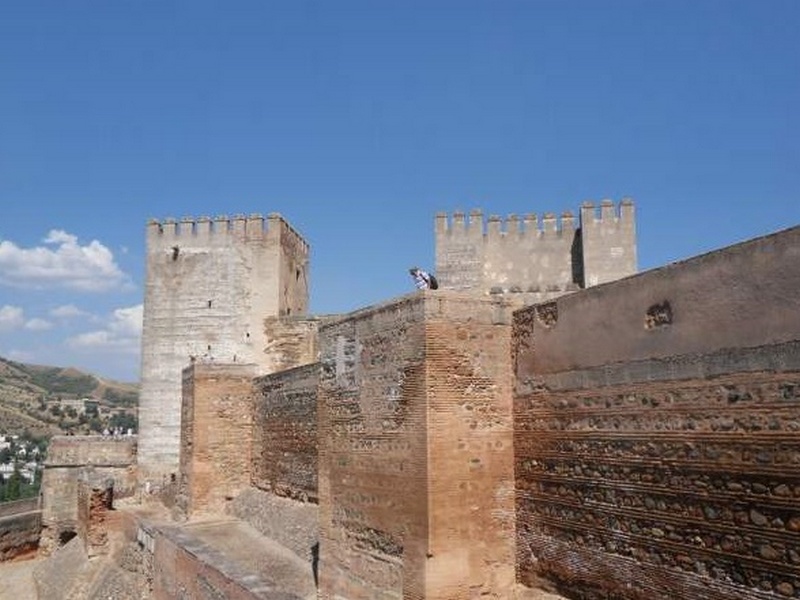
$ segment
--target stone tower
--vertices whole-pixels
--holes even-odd
[[[444,212],[436,216],[436,275],[441,288],[499,295],[528,304],[545,301],[572,291],[621,278],[636,273],[636,243],[634,205],[632,200],[624,199],[617,208],[611,200],[601,202],[599,214],[595,205],[590,202],[582,204],[578,223],[571,212],[566,212],[558,219],[554,213],[546,213],[540,218],[533,213],[520,217],[512,215],[503,220],[498,216],[490,216],[485,224],[481,211],[473,211],[468,215],[455,212],[450,220]]]
[[[264,321],[268,317],[306,314],[308,302],[308,244],[280,215],[270,214],[266,219],[260,215],[172,220],[150,222],[147,227],[147,255],[144,312],[138,460],[141,476],[146,479],[157,479],[177,472],[179,467],[182,369],[193,362],[251,363],[260,373],[265,373],[265,349],[269,346]]]

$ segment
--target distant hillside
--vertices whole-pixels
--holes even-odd
[[[0,432],[21,433],[26,429],[35,436],[69,432],[83,433],[121,426],[126,428],[134,425],[139,392],[137,384],[110,381],[76,369],[20,363],[0,357]],[[81,400],[87,398],[97,402],[88,404],[88,412]]]

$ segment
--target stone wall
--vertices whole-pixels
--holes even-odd
[[[228,507],[228,513],[247,523],[267,538],[276,542],[292,552],[310,565],[317,557],[319,544],[318,505],[307,502],[302,502],[279,496],[253,488],[241,492]]]
[[[253,412],[253,387],[254,365],[234,364],[206,364],[196,363],[184,370],[181,443],[180,482],[182,508],[187,516],[205,513],[223,513],[227,503],[243,489],[250,485],[252,460]]]
[[[105,477],[98,477],[90,473],[83,473],[78,477],[77,492],[78,517],[77,534],[82,540],[89,557],[105,554],[109,552],[109,518],[113,503],[113,480]]]
[[[152,221],[147,228],[147,268],[142,345],[142,382],[139,412],[141,446],[139,461],[143,476],[154,481],[177,474],[179,466],[181,398],[181,371],[193,359],[226,363],[237,362],[257,364],[264,374],[268,355],[265,351],[269,344],[263,321],[266,316],[300,315],[306,311],[308,294],[307,271],[308,245],[283,218],[274,214],[266,218],[258,215],[181,220]]]
[[[797,309],[797,291],[800,287],[800,228],[795,228],[515,313],[514,334],[518,578],[531,586],[544,577],[574,599],[722,600],[800,597],[800,482],[796,474],[800,461],[800,313]]]
[[[511,215],[504,219],[492,214],[485,223],[481,211],[476,210],[467,215],[455,212],[451,218],[441,212],[436,219],[436,274],[441,288],[502,296],[521,304],[542,302],[582,288],[621,278],[636,272],[636,233],[633,201],[627,199],[620,202],[619,211],[611,200],[604,200],[598,210],[592,203],[583,203],[578,222],[570,211],[558,218],[552,213],[546,213],[540,217],[535,214]]]
[[[36,553],[38,548],[41,529],[41,513],[37,497],[23,500],[8,502],[0,504],[0,562]]]
[[[257,379],[254,384],[256,397],[253,442],[253,453],[252,482],[255,487],[275,494],[300,500],[316,502],[318,497],[317,480],[318,459],[317,426],[317,389],[319,381],[319,363],[313,363]]]
[[[264,350],[263,357],[264,373],[273,373],[318,361],[318,349],[317,332],[319,324],[325,320],[319,317],[301,317],[266,317],[263,322],[265,336],[269,341]]]
[[[580,251],[582,257],[583,287],[590,287],[600,284],[617,280],[635,273],[637,268],[636,234],[634,204],[630,199],[624,199],[617,208],[611,200],[603,200],[598,208],[592,202],[582,204],[580,213],[581,217]]]
[[[399,598],[508,597],[513,580],[513,472],[509,349],[510,315],[507,304],[445,292],[417,293],[386,304],[356,312],[320,328],[321,372],[319,405],[320,475],[321,598]]]
[[[289,593],[278,588],[273,581],[266,579],[251,571],[243,569],[236,561],[229,560],[224,554],[205,543],[186,529],[175,527],[159,527],[155,537],[154,558],[153,600],[191,599],[196,600],[302,600],[302,596]]]
[[[113,479],[115,498],[133,497],[136,493],[137,487],[136,467],[137,441],[136,436],[117,438],[102,436],[58,436],[51,439],[42,479],[42,523],[43,527],[41,541],[42,551],[47,555],[61,543],[62,536],[77,533],[78,504],[78,477],[88,470],[96,476]]]

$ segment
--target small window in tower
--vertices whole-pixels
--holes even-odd
[[[212,300],[208,300],[207,303],[207,307],[210,308],[212,307]]]
[[[300,269],[296,269],[296,281],[300,279],[301,272]]]
[[[250,337],[250,332],[246,332],[246,338],[249,339]]]
[[[174,262],[178,258],[180,250],[179,246],[173,246],[172,249],[172,259]]]

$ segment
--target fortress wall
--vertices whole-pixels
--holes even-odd
[[[0,503],[0,518],[12,516],[16,516],[23,513],[32,512],[40,510],[39,499],[37,498],[27,498],[22,500],[9,501]]]
[[[256,397],[253,442],[252,484],[256,487],[277,495],[305,501],[316,502],[318,497],[317,480],[317,391],[319,380],[319,362],[258,378],[254,384]]]
[[[153,565],[154,571],[152,596],[154,600],[171,600],[177,598],[241,600],[269,599],[282,600],[291,600],[286,594],[269,590],[261,581],[242,572],[222,555],[178,528],[160,527],[155,536]]]
[[[242,490],[250,485],[252,461],[253,414],[253,378],[256,370],[254,365],[236,364],[210,364],[196,363],[184,370],[181,443],[180,494],[187,516],[208,513],[223,513],[227,504]]]
[[[428,453],[428,537],[425,599],[471,598],[511,598],[514,581],[514,486],[512,400],[510,350],[511,306],[501,301],[441,297],[435,292],[426,298],[425,333],[425,360]]]
[[[324,319],[314,316],[281,317],[272,316],[263,319],[263,326],[265,338],[269,340],[268,345],[264,348],[262,361],[266,373],[274,373],[318,361],[318,326]]]
[[[321,368],[319,407],[320,458],[321,598],[447,598],[483,594],[487,597],[508,597],[513,578],[513,470],[508,353],[510,314],[507,304],[446,292],[412,293],[398,300],[352,313],[320,328]]]
[[[569,210],[558,217],[554,213],[513,215],[504,218],[491,214],[485,222],[481,211],[475,209],[469,213],[436,214],[436,275],[442,289],[469,291],[480,294],[502,295],[524,304],[549,300],[584,287],[618,279],[636,273],[636,244],[634,207],[631,199],[624,199],[617,208],[611,200],[603,201],[598,209],[589,201],[582,206],[579,223]]]
[[[485,260],[485,247],[483,242],[484,228],[482,211],[473,210],[468,219],[464,212],[455,212],[450,220],[446,213],[437,213],[435,230],[436,264],[435,273],[441,289],[462,290],[479,290],[483,293],[483,272]]]
[[[117,438],[102,436],[57,436],[51,439],[42,479],[42,530],[41,543],[42,550],[46,555],[59,545],[59,538],[62,533],[76,531],[78,515],[78,478],[83,472],[90,471],[98,476],[112,478],[115,498],[132,497],[136,492],[136,472],[137,440],[136,436]]]
[[[137,450],[137,436],[131,436],[117,437],[94,435],[88,436],[59,436],[53,437],[49,446],[45,466],[47,468],[61,468],[87,466],[106,467],[126,467],[136,462]]]
[[[280,294],[281,307],[279,311],[280,315],[290,316],[305,315],[308,310],[309,270],[309,257],[310,249],[308,244],[287,222],[282,220],[280,264],[280,279],[281,283]]]
[[[317,504],[299,501],[275,495],[256,488],[251,487],[242,491],[227,508],[229,514],[247,523],[267,538],[290,550],[310,565],[318,558],[319,524],[319,512]]]
[[[257,365],[261,374],[267,372],[265,350],[269,344],[263,321],[269,315],[301,314],[306,308],[308,288],[306,277],[308,246],[281,216],[273,214],[266,218],[260,215],[175,220],[151,221],[147,229],[147,271],[142,349],[142,386],[139,410],[140,432],[140,467],[145,478],[154,480],[177,473],[179,458],[181,386],[181,371],[194,358],[225,363],[239,362]]]
[[[77,511],[78,515],[77,532],[83,543],[90,558],[98,555],[107,554],[109,550],[109,529],[116,525],[116,521],[111,514],[114,494],[113,480],[109,478],[98,477],[92,473],[83,473],[78,477],[77,490]]]
[[[584,202],[581,208],[581,238],[584,287],[590,287],[622,278],[636,273],[637,265],[635,214],[633,201],[626,197],[617,208],[612,200],[603,200],[598,208],[591,202]]]
[[[579,599],[721,600],[800,597],[800,484],[796,475],[800,459],[800,323],[796,292],[800,287],[800,228],[795,228],[560,299],[549,305],[527,308],[515,313],[514,329],[518,579],[532,586],[540,577],[553,581],[569,596]]]
[[[19,513],[0,516],[0,562],[31,554],[35,554],[38,548],[41,529],[41,511],[37,509],[37,501],[33,498],[34,502],[32,510],[23,510]]]
[[[321,374],[318,410],[319,444],[320,558],[320,598],[327,599],[345,597],[353,600],[401,597],[421,599],[424,595],[428,480],[426,454],[427,440],[424,359],[424,301],[421,295],[354,313],[320,328]]]
[[[558,326],[536,330],[541,351],[520,355],[520,364],[530,372],[548,374],[613,363],[638,361],[692,353],[706,353],[726,348],[743,348],[789,341],[796,338],[798,318],[796,295],[800,284],[800,227],[759,238],[585,291],[556,300]],[[564,314],[569,316],[568,326],[562,325]],[[536,309],[527,309],[532,315]]]
[[[567,212],[559,220],[553,213],[546,213],[540,218],[533,213],[524,216],[510,215],[505,219],[497,215],[490,215],[485,223],[482,211],[473,210],[467,222],[461,213],[455,213],[450,222],[444,213],[437,215],[436,239],[437,255],[437,276],[443,289],[477,289],[486,292],[495,287],[511,293],[562,291],[574,284],[573,249],[576,233],[575,222],[571,213]]]

